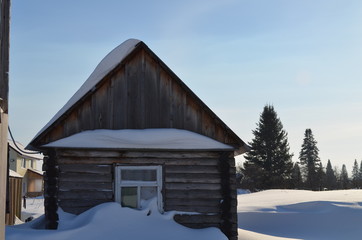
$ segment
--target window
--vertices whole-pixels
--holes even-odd
[[[26,160],[27,159],[23,158],[21,160],[21,166],[24,168],[26,168]]]
[[[162,200],[161,193],[162,183],[161,178],[162,170],[161,166],[117,166],[115,169],[115,200],[120,203],[124,207],[129,207],[133,208],[142,209],[147,201],[156,197],[159,210],[162,211]]]

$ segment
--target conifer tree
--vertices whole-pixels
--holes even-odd
[[[332,168],[332,166],[330,161],[329,159],[327,164],[326,171],[326,182],[325,186],[328,190],[332,190],[337,188],[337,180],[334,172]]]
[[[355,158],[354,164],[352,170],[352,185],[354,188],[358,188],[359,186],[360,180],[360,176],[359,167],[356,159]]]
[[[334,171],[336,178],[336,183],[337,181],[336,188],[337,189],[342,189],[341,174],[341,172],[337,166],[334,166]]]
[[[305,180],[306,187],[309,189],[313,190],[317,190],[319,187],[319,183],[318,170],[320,167],[320,159],[318,155],[319,151],[317,147],[317,141],[315,140],[311,129],[306,129],[301,151],[299,156],[300,162],[302,166],[302,172],[304,176]]]
[[[341,172],[340,176],[341,188],[344,189],[348,189],[349,187],[349,183],[348,172],[347,172],[345,164],[344,165],[343,163]]]
[[[362,159],[360,163],[359,174],[359,186],[361,189],[362,185]]]
[[[245,177],[250,181],[252,181],[255,187],[260,189],[281,188],[286,188],[291,179],[291,176],[293,164],[291,160],[292,156],[289,152],[289,146],[286,132],[283,128],[283,126],[275,111],[273,106],[269,105],[266,105],[261,114],[259,123],[257,123],[257,128],[253,132],[254,138],[250,144],[252,149],[245,156],[246,161],[244,163]]]
[[[323,167],[322,163],[321,161],[317,170],[317,183],[318,183],[317,185],[319,189],[319,190],[323,190],[325,187],[326,178],[326,174]]]
[[[292,176],[292,182],[291,187],[295,189],[301,189],[302,187],[303,181],[302,183],[302,178],[300,168],[298,162],[296,162],[293,167]]]

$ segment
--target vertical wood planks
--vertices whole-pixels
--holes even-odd
[[[171,71],[156,57],[145,49],[140,48],[136,51],[108,75],[71,110],[65,115],[63,120],[57,123],[47,135],[42,139],[42,144],[69,136],[75,133],[91,129],[133,129],[156,128],[173,128],[184,129],[195,132],[234,146],[243,143],[230,134],[231,130],[218,119]]]

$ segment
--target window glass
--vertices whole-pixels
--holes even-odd
[[[116,166],[115,171],[115,201],[119,202],[123,207],[127,207],[141,209],[149,205],[149,203],[152,199],[156,198],[158,208],[162,212],[162,198],[161,194],[162,184],[162,170],[161,166]]]
[[[121,172],[121,180],[130,181],[156,181],[157,179],[157,174],[156,170],[152,169],[142,169],[138,170],[130,169],[122,169]]]
[[[126,207],[137,208],[137,187],[122,187],[121,190],[121,203],[123,207]]]
[[[35,192],[41,192],[42,190],[42,179],[35,179]]]

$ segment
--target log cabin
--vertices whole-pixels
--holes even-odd
[[[235,163],[234,156],[244,153],[249,148],[218,116],[189,89],[165,63],[140,40],[129,39],[114,49],[102,60],[82,86],[43,128],[39,132],[28,145],[28,149],[41,151],[44,155],[45,206],[46,228],[56,229],[58,217],[56,212],[59,206],[66,212],[79,214],[101,203],[116,201],[125,207],[142,208],[145,201],[151,198],[156,198],[159,211],[178,211],[183,212],[175,215],[174,220],[185,226],[193,228],[218,227],[230,239],[237,240],[237,229]]]

